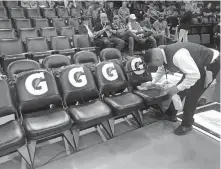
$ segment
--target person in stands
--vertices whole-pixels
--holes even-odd
[[[87,17],[88,16],[92,18],[92,25],[95,26],[96,21],[99,16],[98,12],[99,14],[99,2],[94,2],[88,9]]]
[[[118,12],[118,16],[119,15],[122,21],[122,22],[126,23],[126,19],[129,17],[130,13],[129,7],[128,9],[127,6],[127,2],[123,1],[125,2],[122,2],[122,8],[121,6]]]
[[[208,23],[214,23],[215,22],[215,18],[213,14],[212,5],[212,3],[210,2],[206,5],[208,6],[204,9],[203,10],[203,23],[207,24]]]
[[[111,47],[111,43],[113,43],[116,48],[121,51],[124,47],[125,42],[121,39],[116,37],[114,34],[116,34],[116,30],[111,29],[111,25],[108,19],[106,14],[105,13],[101,13],[100,16],[100,22],[97,22],[94,28],[95,41],[96,45],[100,47],[101,50],[105,48]]]
[[[106,11],[107,11],[107,15],[110,22],[112,23],[113,21],[114,14],[115,16],[116,14],[114,10],[114,3],[113,2],[109,2],[109,5]]]
[[[180,126],[173,131],[177,135],[184,135],[192,130],[192,126],[194,122],[194,118],[193,118],[197,105],[199,99],[204,92],[210,85],[216,77],[220,70],[220,55],[219,51],[212,49],[206,47],[198,44],[187,42],[178,42],[173,44],[167,45],[152,49],[149,49],[144,56],[144,60],[148,66],[159,66],[155,76],[150,84],[146,83],[150,86],[155,84],[165,75],[167,71],[174,73],[178,71],[184,75],[179,82],[170,88],[166,91],[168,95],[172,97],[176,94],[180,95],[181,101],[186,96],[185,101],[183,109],[183,113],[182,122]],[[166,113],[165,119],[175,122],[177,121],[176,116],[177,112],[172,102],[169,108]]]

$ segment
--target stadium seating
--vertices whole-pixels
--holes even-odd
[[[64,18],[53,18],[52,21],[52,26],[58,28],[67,26],[66,25],[66,23]]]
[[[24,9],[22,8],[9,8],[9,17],[12,18],[25,18]]]
[[[33,27],[37,28],[36,29],[36,30],[40,30],[40,28],[49,27],[48,19],[44,18],[34,18],[32,19]]]
[[[127,115],[132,114],[134,118],[138,124],[139,127],[143,126],[142,119],[143,119],[142,115],[138,110],[142,107],[143,103],[143,102],[142,98],[130,92],[122,92],[118,93],[119,91],[123,91],[127,88],[127,84],[125,75],[121,68],[118,64],[111,62],[109,62],[105,61],[98,64],[97,65],[95,69],[95,73],[97,80],[100,94],[104,94],[104,98],[103,99],[106,104],[112,109],[113,114],[117,117],[122,117]],[[113,120],[111,125],[113,130],[114,123]],[[112,132],[114,133],[114,129]]]
[[[12,120],[0,125],[0,133],[1,137],[0,142],[0,157],[4,156],[17,151],[29,165],[32,165],[31,162],[27,146],[25,134],[19,118],[18,119],[18,114],[15,107],[12,102],[9,87],[6,81],[4,80],[0,80],[0,95],[4,96],[0,98],[0,118],[4,118],[8,115],[14,115],[14,116],[16,120]]]
[[[31,28],[31,23],[29,19],[25,19],[18,18],[14,19],[15,29],[26,28]]]
[[[80,10],[80,9],[75,8],[71,8],[70,14],[72,16],[70,17],[79,18],[81,17]]]
[[[17,32],[19,32],[19,36],[22,41],[25,42],[26,40],[26,38],[33,38],[38,37],[38,34],[36,29],[34,28],[22,28]]]
[[[101,135],[102,135],[99,125],[104,121],[108,121],[112,117],[111,110],[108,106],[98,99],[99,97],[98,91],[93,78],[92,74],[88,68],[84,66],[76,65],[72,65],[63,68],[59,72],[58,79],[59,85],[61,88],[63,100],[65,101],[65,105],[68,107],[68,111],[73,121],[74,121],[73,132],[76,148],[78,148],[80,130],[82,130],[93,127],[96,127]],[[76,105],[74,101],[76,101],[80,104]]]
[[[69,16],[70,18],[69,13],[67,8],[57,8],[56,10],[58,17],[63,18],[69,18]]]
[[[44,28],[40,28],[40,36],[45,37],[46,37],[48,41],[50,41],[50,37],[55,36],[57,36],[57,33],[56,28],[52,27],[46,27]]]
[[[62,108],[61,99],[53,74],[45,70],[34,70],[28,71],[18,75],[15,82],[16,86],[16,91],[18,95],[18,102],[19,110],[23,117],[23,124],[25,131],[29,144],[29,150],[32,163],[34,164],[35,150],[37,142],[41,140],[45,140],[55,136],[59,137],[61,136],[65,137],[68,142],[74,150],[75,146],[72,135],[70,130],[72,125],[70,117],[68,113]]]
[[[0,19],[0,29],[12,29],[12,24],[10,19]]]
[[[107,49],[103,49],[100,54],[100,60],[103,61],[114,61],[114,62],[119,64],[122,65],[123,63],[123,58],[120,51],[118,49],[114,48],[105,48]]]
[[[63,36],[67,36],[72,39],[72,35],[76,34],[75,33],[75,31],[74,27],[68,26],[64,27],[61,27],[58,29],[59,35]]]
[[[6,9],[4,7],[0,7],[0,18],[6,19],[7,18],[8,18]]]
[[[91,47],[90,39],[89,38],[88,34],[82,34],[78,35],[73,35],[72,40],[73,38],[73,45],[74,47],[79,49],[82,50],[96,51],[96,47]]]
[[[14,29],[0,29],[0,39],[15,39],[16,38]]]
[[[75,18],[70,18],[68,21],[68,25],[73,26],[71,27],[75,27],[74,28],[77,32],[79,29],[79,19]]]
[[[9,1],[5,0],[7,1],[2,1],[4,2],[4,6],[6,6],[10,8],[13,7],[19,7],[19,1]]]
[[[41,16],[40,9],[38,8],[26,8],[25,11],[27,18],[43,18]]]
[[[45,18],[49,18],[49,19],[58,17],[56,15],[55,9],[51,8],[43,8],[43,17]]]
[[[56,55],[51,55],[46,57],[43,61],[42,64],[44,68],[54,73],[62,67],[65,66],[71,65],[71,61],[70,60],[67,56],[58,54],[54,54]]]

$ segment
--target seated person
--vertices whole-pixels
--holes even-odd
[[[111,47],[111,43],[113,43],[116,48],[121,51],[124,47],[125,42],[121,39],[116,37],[114,34],[115,32],[116,34],[116,30],[112,30],[111,27],[111,26],[106,14],[101,12],[100,17],[101,22],[97,22],[95,25],[94,29],[95,33],[94,31],[95,38],[94,39],[95,43],[101,50],[105,48]]]
[[[139,40],[137,40],[138,44],[143,44],[138,46],[142,47],[140,46],[142,46],[143,50],[151,47],[155,47],[157,46],[156,44],[156,40],[151,36],[149,35],[153,34],[145,28],[143,29],[137,21],[136,23],[136,16],[133,14],[131,14],[129,18],[129,21],[128,26],[129,30],[135,34],[139,37]],[[145,40],[140,40],[143,39]]]
[[[144,29],[145,29],[151,33],[153,35],[151,35],[157,42],[158,47],[160,45],[164,45],[165,39],[164,41],[165,36],[156,32],[153,28],[152,24],[150,22],[150,15],[146,13],[146,15],[145,13],[143,17],[144,19],[144,20],[140,22],[140,26]]]
[[[203,23],[207,24],[208,23],[215,23],[215,18],[211,7],[212,5],[211,1],[210,4],[209,2],[207,6],[204,10],[203,8]]]

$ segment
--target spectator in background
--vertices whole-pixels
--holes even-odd
[[[212,7],[212,3],[210,3],[212,2],[208,3],[207,7],[204,9],[203,10],[203,23],[205,23],[205,24],[210,22],[213,23],[215,22],[215,18],[213,14],[212,8],[210,7]]]
[[[90,38],[90,42],[93,44],[94,44],[94,40],[95,36],[92,30],[89,25],[89,18],[85,16],[82,16],[81,19],[81,25],[79,25],[79,32],[83,34],[88,34],[89,38]]]
[[[98,15],[100,16],[101,13],[107,13],[105,7],[104,8],[104,3],[101,1],[99,4]]]
[[[113,22],[113,18],[116,13],[115,14],[114,7],[114,3],[113,2],[109,2],[109,5],[107,10],[105,11],[107,11],[107,15],[110,22]]]
[[[220,51],[220,23],[216,25],[215,25],[213,29],[214,39],[216,47],[216,49]]]
[[[130,16],[130,12],[128,7],[127,9],[127,2],[123,1],[125,2],[122,2],[122,8],[121,6],[118,12],[118,16],[119,15],[122,21],[122,22],[126,23],[126,19]]]
[[[153,23],[153,26],[157,33],[163,35],[164,35],[164,36],[169,38],[170,37],[170,33],[168,28],[167,21],[166,21],[164,16],[163,15],[159,15],[158,19]],[[165,39],[166,41],[166,38]]]
[[[165,39],[166,37],[164,35],[160,34],[157,33],[153,28],[152,24],[150,22],[150,17],[146,12],[146,15],[145,13],[143,17],[144,19],[144,20],[140,22],[140,26],[144,29],[146,28],[148,32],[149,31],[152,35],[150,36],[154,36],[153,37],[156,41],[158,46],[160,45],[164,45]]]
[[[111,47],[111,43],[113,43],[116,48],[121,51],[124,47],[125,42],[124,41],[120,39],[115,36],[116,32],[116,30],[111,29],[111,26],[106,14],[105,13],[101,13],[100,16],[100,22],[97,22],[94,28],[95,42],[97,46],[99,46],[101,50],[105,48]]]
[[[182,42],[188,42],[188,32],[190,29],[190,28],[192,21],[193,15],[191,11],[190,4],[186,6],[186,11],[187,11],[182,17],[180,21],[180,24],[178,28],[179,33],[178,42],[184,41]]]
[[[92,18],[92,25],[95,26],[96,21],[99,16],[98,12],[99,14],[99,2],[94,2],[88,9],[88,14],[87,15]]]

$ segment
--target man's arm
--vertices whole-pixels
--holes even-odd
[[[152,81],[153,84],[157,83],[163,76],[164,74],[165,76],[165,69],[163,65],[159,67],[158,68],[158,69],[153,80]]]
[[[102,30],[101,26],[100,28],[99,25],[96,25],[94,29],[94,34],[95,36],[99,36],[103,34],[105,31],[105,26]]]
[[[173,60],[174,65],[178,67],[185,75],[185,79],[178,85],[177,86],[177,87],[179,91],[184,91],[182,90],[188,89],[192,86],[199,80],[201,76],[198,68],[195,62],[191,56],[188,50],[186,49],[181,49],[174,55]]]

